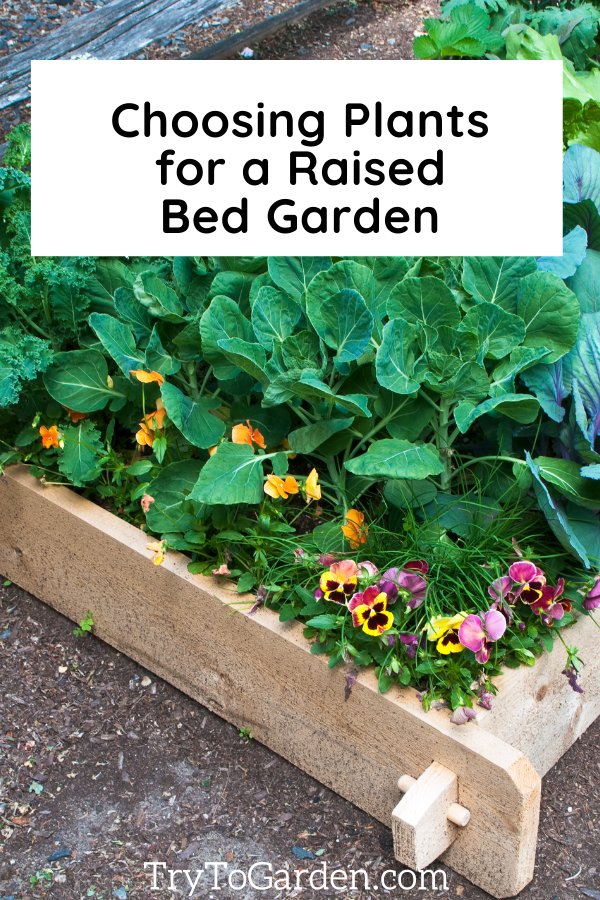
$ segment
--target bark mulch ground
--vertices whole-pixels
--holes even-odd
[[[140,898],[190,896],[190,887],[204,863],[220,863],[220,890],[213,889],[213,865],[200,879],[192,896],[217,900],[292,897],[316,898],[338,896],[330,889],[326,892],[304,888],[310,871],[323,866],[367,871],[369,890],[358,875],[352,900],[375,900],[383,895],[381,873],[402,868],[393,860],[391,831],[270,751],[93,636],[75,637],[72,623],[15,585],[0,587],[0,898]],[[600,900],[599,858],[600,806],[599,720],[545,778],[535,881],[521,894],[523,900]],[[291,873],[289,890],[229,889],[227,873],[263,861]],[[489,896],[446,868],[447,890],[393,890],[392,895],[427,899],[438,895],[465,900],[483,900]],[[152,891],[151,870],[143,865],[155,861],[181,872],[173,877],[174,892],[169,889],[169,876],[158,880],[160,891]],[[297,888],[295,870],[305,869]]]

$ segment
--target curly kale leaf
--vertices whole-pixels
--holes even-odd
[[[52,354],[49,342],[20,332],[15,329],[5,328],[0,334],[0,407],[11,405],[17,402],[24,383],[34,380],[39,372],[44,372],[51,362]]]

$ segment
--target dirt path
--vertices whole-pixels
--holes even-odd
[[[187,869],[193,882],[205,863],[219,863],[220,890],[213,889],[214,866],[209,865],[192,895],[210,900],[293,897],[332,897],[334,892],[295,888],[295,869],[365,869],[370,887],[364,890],[364,876],[357,874],[355,900],[374,900],[384,894],[379,882],[385,869],[400,870],[393,857],[390,831],[267,749],[238,733],[236,729],[94,637],[74,637],[73,624],[14,585],[0,589],[0,872],[0,898],[140,898],[190,896]],[[598,844],[600,805],[599,720],[545,778],[536,877],[521,896],[525,900],[600,900]],[[235,867],[245,871],[255,862],[270,862],[275,870],[290,871],[290,886],[271,890],[229,889],[226,878]],[[465,900],[483,900],[489,896],[446,868],[447,890],[392,891],[392,896],[461,898]],[[170,878],[158,878],[159,891],[151,891],[151,861],[182,872],[174,877],[175,892],[168,890]]]

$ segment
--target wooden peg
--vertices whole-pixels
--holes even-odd
[[[405,795],[392,812],[392,825],[395,855],[401,863],[414,869],[422,869],[439,857],[453,842],[459,834],[459,828],[466,826],[470,818],[470,812],[458,804],[458,779],[455,773],[438,763],[433,763],[417,780],[406,774],[399,779],[398,787]]]

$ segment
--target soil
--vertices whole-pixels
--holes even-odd
[[[288,26],[262,43],[250,45],[256,59],[411,59],[414,36],[420,34],[424,17],[438,15],[439,6],[436,0],[391,0],[385,3],[378,0],[346,0],[314,13],[301,22]],[[217,16],[199,22],[148,46],[131,57],[138,59],[180,59],[293,6],[295,0],[240,0],[234,5],[224,7]],[[38,38],[72,18],[85,14],[100,4],[100,0],[74,0],[70,3],[51,4],[33,0],[0,0],[0,23],[6,22],[12,37],[2,41],[0,32],[0,61],[10,54],[31,47]],[[30,121],[31,106],[28,100],[0,111],[0,146],[4,142],[9,131],[21,122]],[[253,59],[242,59],[238,53],[236,59],[249,65]]]
[[[385,870],[401,871],[392,854],[391,831],[267,749],[93,636],[75,636],[72,623],[13,584],[0,589],[0,898],[140,898],[188,896],[198,871],[205,871],[192,895],[198,897],[249,900],[261,896],[271,898],[336,896],[335,892],[295,888],[296,870],[305,869],[300,888],[315,868],[366,870],[370,888],[364,890],[364,876],[356,875],[355,900],[372,900],[384,894],[380,879]],[[545,778],[535,880],[521,893],[522,900],[600,900],[599,858],[600,808],[599,719]],[[256,861],[290,872],[290,890],[280,872],[281,887],[263,892],[253,888],[231,889],[226,880],[233,868],[245,871]],[[390,893],[428,900],[435,895],[481,900],[489,896],[446,867],[435,865],[446,874],[446,890],[439,875],[437,889],[398,890]],[[152,861],[181,872],[173,876],[174,892],[158,869],[158,891],[152,891]],[[213,874],[218,861],[219,892],[213,888]],[[413,880],[406,870],[402,883],[409,887]],[[231,879],[239,887],[242,874]],[[261,884],[259,866],[254,882]]]

